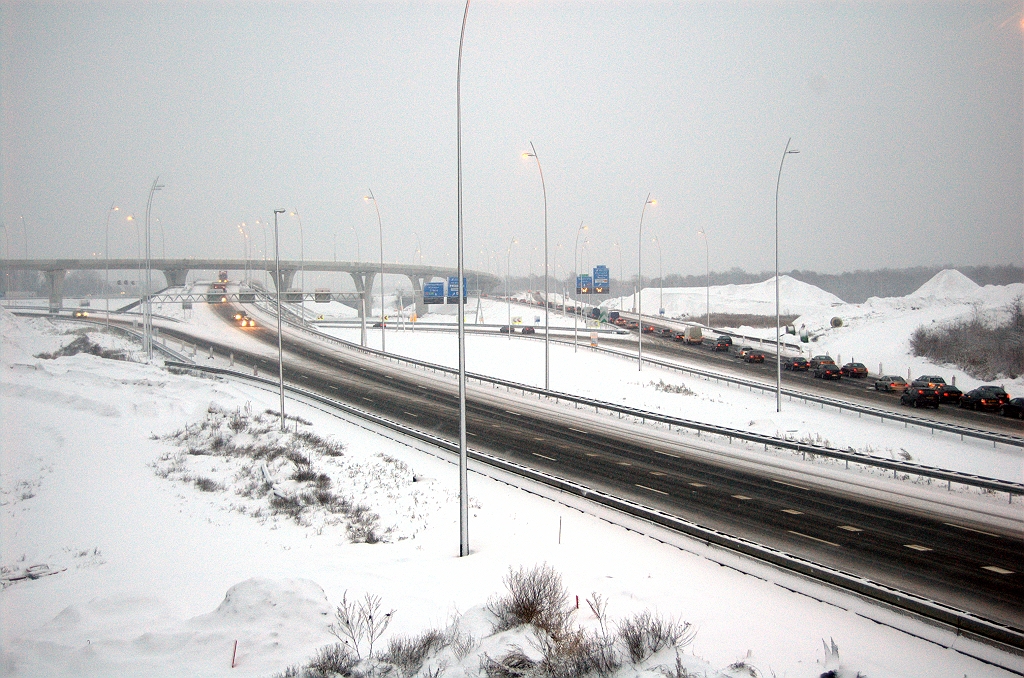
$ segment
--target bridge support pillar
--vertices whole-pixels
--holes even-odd
[[[185,285],[187,277],[189,273],[189,269],[167,269],[161,271],[165,277],[167,286],[170,287],[180,287]]]
[[[349,273],[353,280],[357,291],[365,305],[365,310],[367,315],[372,315],[373,298],[372,293],[373,285],[376,273],[372,272],[351,272]],[[357,310],[359,313],[359,317],[363,317],[363,303]]]
[[[297,269],[286,269],[282,268],[280,272],[282,280],[281,282],[278,281],[276,268],[270,271],[271,278],[273,279],[276,291],[286,292],[291,286],[296,270]]]
[[[414,274],[409,274],[408,277],[412,285],[412,287],[415,297],[415,312],[417,317],[420,317],[426,314],[427,310],[423,297],[423,276]]]
[[[50,312],[56,312],[62,309],[62,298],[63,286],[66,274],[66,270],[57,269],[44,271],[44,275],[46,280],[49,293],[49,308]]]

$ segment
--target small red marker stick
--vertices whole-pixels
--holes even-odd
[[[235,662],[237,650],[237,640],[234,641],[234,646],[231,663],[231,668],[235,668]]]

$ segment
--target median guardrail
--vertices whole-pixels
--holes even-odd
[[[887,459],[849,450],[842,450],[811,443],[784,439],[681,418],[593,399],[468,372],[467,378],[481,383],[549,398],[574,403],[577,407],[581,406],[635,418],[642,422],[653,421],[673,427],[721,436],[730,440],[738,439],[774,448],[835,459],[893,471],[894,476],[901,473],[945,481],[950,489],[952,483],[1006,493],[1010,502],[1017,496],[1024,496],[1024,484],[957,471],[938,468],[912,462]],[[321,340],[392,361],[457,377],[458,370],[419,360],[387,353],[338,338],[309,327],[286,320],[291,327],[315,336]]]

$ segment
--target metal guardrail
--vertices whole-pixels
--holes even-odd
[[[766,546],[691,522],[666,512],[625,499],[485,453],[470,449],[467,454],[472,459],[640,519],[796,574],[849,591],[869,600],[910,612],[954,630],[956,634],[994,642],[1024,651],[1024,631],[932,600],[891,587]],[[292,393],[398,432],[453,453],[459,453],[458,444],[302,388],[286,385],[286,389]],[[183,363],[166,363],[167,367],[185,371],[195,371],[219,374],[254,382],[277,389],[277,381],[227,369]]]
[[[727,437],[731,441],[735,438],[770,447],[819,456],[890,470],[895,474],[902,473],[944,481],[978,488],[1007,493],[1011,503],[1014,496],[1024,495],[1024,484],[903,461],[891,460],[848,450],[844,451],[815,444],[788,440],[666,415],[598,400],[545,389],[468,372],[467,378],[508,389],[574,403],[578,406],[593,407],[596,412],[603,411],[630,416],[645,422],[649,420],[680,428]],[[320,339],[393,361],[454,376],[458,374],[457,370],[427,362],[387,353],[340,339],[311,328],[287,321],[289,325],[313,335]]]
[[[992,443],[1024,448],[1024,437],[1006,433],[999,433],[956,424],[950,424],[856,403],[826,396],[820,396],[790,388],[782,388],[781,393],[788,397],[852,412],[929,429],[933,432],[937,430],[965,437],[988,441]],[[650,365],[700,377],[705,379],[719,381],[765,392],[775,392],[775,386],[756,381],[727,375],[645,356],[643,362]],[[622,351],[599,346],[593,346],[587,342],[580,342],[579,346],[589,350],[627,359],[636,359],[633,355]],[[542,340],[542,335],[524,335],[527,339]],[[365,349],[350,342],[337,340],[354,348]],[[320,333],[325,339],[334,340],[338,338]],[[473,378],[487,379],[474,374]],[[301,329],[311,329],[302,324]],[[403,358],[416,363],[415,359]]]

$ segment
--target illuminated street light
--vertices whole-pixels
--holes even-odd
[[[776,327],[777,387],[777,412],[781,412],[781,354],[780,309],[779,278],[779,240],[778,217],[778,205],[779,189],[781,181],[781,175],[785,159],[788,154],[798,154],[798,150],[789,148],[791,137],[787,142],[781,161],[778,175],[775,202],[775,282],[776,304],[776,315],[777,323]]]
[[[573,258],[574,278],[571,282],[572,285],[577,285],[579,278],[578,265],[577,258],[578,254],[579,238],[581,232],[589,229],[582,221],[578,228],[575,241]],[[578,323],[579,311],[578,306],[574,312],[574,352],[578,351]],[[574,293],[574,302],[579,302]],[[577,305],[574,303],[574,307]]]
[[[385,339],[386,329],[384,298],[384,260],[382,230],[382,223],[378,204],[372,190],[369,189],[369,195],[364,197],[365,200],[373,202],[376,211],[379,229],[380,247],[380,275],[381,297],[381,326],[382,344],[381,348],[382,352],[386,352]]]
[[[710,304],[709,300],[710,296],[710,279],[709,256],[709,247],[706,233],[703,227],[701,227],[697,234],[703,237],[706,255],[706,292],[706,327],[710,330]]]
[[[158,184],[158,176],[152,183],[149,193],[146,210],[146,281],[144,311],[144,348],[146,352],[148,361],[153,361],[151,293],[152,289],[151,238],[150,217],[154,193],[165,186]]]
[[[642,306],[642,244],[643,240],[642,233],[643,220],[647,206],[656,204],[656,200],[652,200],[649,193],[643,207],[640,221],[638,237],[638,284],[639,290],[637,311],[639,320],[638,325],[638,371],[642,371],[642,339],[643,331]]]
[[[280,423],[282,432],[287,431],[285,416],[285,405],[283,375],[283,353],[282,330],[282,300],[279,242],[278,215],[284,213],[286,209],[274,209],[274,229],[275,251],[276,279],[277,303],[277,334],[279,354],[279,382],[280,404]]]
[[[509,341],[511,341],[512,333],[509,280],[510,268],[510,257],[513,245],[518,244],[518,240],[513,237],[509,244],[507,251],[506,262],[505,293],[507,304],[508,317]]]
[[[542,168],[535,148],[531,140],[531,152],[522,154],[524,158],[533,157],[537,165],[541,180],[544,205],[544,294],[545,318],[545,390],[550,390],[550,370],[549,313],[548,282],[549,277],[548,264],[548,229],[546,187],[544,180]]]
[[[104,294],[106,301],[106,329],[109,333],[109,228],[110,218],[113,212],[119,211],[119,208],[112,203],[106,215],[105,236],[105,245],[104,249],[105,257],[105,275]]]

